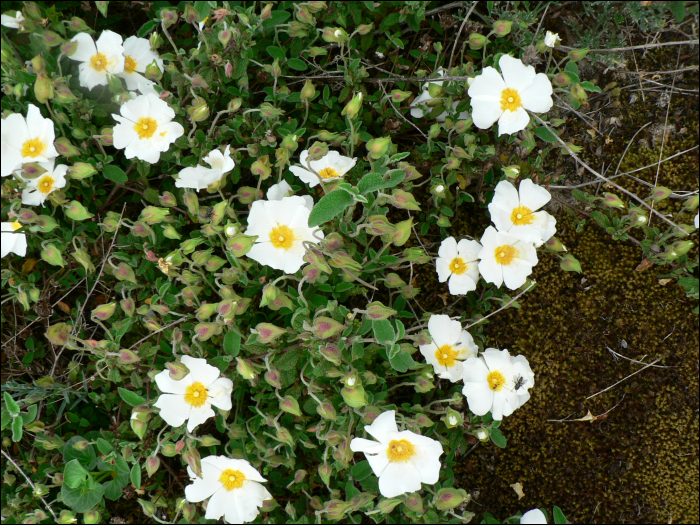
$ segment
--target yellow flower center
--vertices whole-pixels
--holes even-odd
[[[90,58],[90,63],[91,67],[97,71],[100,72],[106,69],[109,64],[107,57],[103,53],[98,53]]]
[[[435,356],[439,364],[449,368],[455,365],[456,358],[459,352],[457,350],[453,349],[451,345],[444,345],[436,349]]]
[[[270,239],[272,243],[275,248],[280,248],[288,250],[292,247],[295,240],[295,236],[293,230],[287,226],[281,225],[272,230],[270,233]]]
[[[409,460],[412,456],[416,455],[415,447],[412,443],[405,439],[395,440],[390,441],[387,451],[387,455],[390,462],[404,462]]]
[[[146,117],[141,117],[134,127],[134,129],[137,133],[141,139],[147,139],[152,137],[156,131],[158,127],[157,123],[154,119]]]
[[[495,249],[495,258],[497,263],[503,265],[510,265],[518,254],[518,250],[510,245],[503,245]]]
[[[15,221],[11,223],[12,226],[15,231],[22,228],[22,225],[18,222],[20,221]]]
[[[53,188],[55,182],[54,178],[49,175],[44,175],[39,181],[37,185],[38,190],[43,194],[47,194],[51,192]]]
[[[503,387],[505,385],[506,381],[505,377],[498,371],[492,371],[487,375],[487,380],[490,388],[495,391],[500,391]]]
[[[22,153],[23,157],[30,157],[34,158],[42,155],[47,146],[40,138],[35,138],[26,141],[23,145],[22,149]]]
[[[469,267],[468,263],[465,263],[463,259],[459,257],[455,257],[449,264],[449,270],[454,274],[460,275],[466,272]]]
[[[336,178],[340,176],[338,172],[334,169],[329,167],[326,167],[319,172],[319,176],[324,179]]]
[[[223,484],[224,488],[228,491],[242,487],[246,480],[246,476],[241,472],[237,470],[231,469],[227,469],[222,472],[219,481]]]
[[[137,67],[137,62],[130,56],[125,56],[125,60],[124,71],[126,73],[131,74],[135,72]]]
[[[536,219],[531,209],[524,206],[520,206],[513,209],[511,216],[511,220],[513,224],[518,226],[531,224]]]
[[[507,88],[502,91],[501,100],[501,109],[504,111],[509,111],[513,112],[522,106],[521,99],[519,94],[516,89],[511,88]]]
[[[206,388],[201,382],[196,382],[191,385],[187,387],[185,395],[185,401],[191,405],[197,407],[203,406],[206,401],[208,396],[208,392]]]

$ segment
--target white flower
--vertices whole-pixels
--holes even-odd
[[[550,31],[546,31],[546,36],[545,34],[544,42],[545,46],[552,48],[556,47],[561,41],[560,37],[559,37],[558,33],[553,33]]]
[[[482,248],[478,255],[480,261],[478,265],[479,271],[486,282],[492,283],[499,287],[505,282],[506,286],[511,290],[516,289],[524,284],[528,275],[532,272],[532,267],[536,265],[538,261],[536,250],[533,244],[525,242],[509,234],[498,232],[490,225],[485,231],[481,239]]]
[[[300,156],[300,163],[308,169],[295,166],[289,166],[292,173],[298,177],[310,187],[314,187],[320,183],[320,179],[327,181],[339,179],[343,177],[347,172],[355,166],[356,162],[356,158],[351,158],[340,155],[337,151],[329,151],[325,156],[318,160],[314,161],[307,161],[308,155],[308,150],[303,150]]]
[[[439,282],[448,281],[449,290],[451,295],[463,295],[476,289],[476,285],[479,279],[478,255],[482,247],[477,241],[462,239],[457,243],[454,237],[449,237],[441,242],[436,262],[436,266]]]
[[[432,485],[438,481],[441,464],[439,458],[443,452],[443,448],[439,441],[407,431],[398,431],[395,419],[395,410],[390,410],[379,415],[372,424],[363,428],[378,441],[354,437],[349,446],[353,452],[363,452],[379,481],[380,494],[388,498],[416,491],[421,489],[421,483]]]
[[[698,214],[696,214],[696,216],[694,219],[694,225],[696,229],[700,228],[700,213]]]
[[[35,179],[29,181],[22,194],[22,203],[28,205],[42,205],[50,193],[57,189],[63,188],[66,184],[65,176],[68,169],[68,165],[61,165],[54,167],[54,158],[49,161],[38,164],[47,171]]]
[[[260,263],[289,274],[297,272],[304,263],[303,258],[305,252],[304,241],[316,244],[325,236],[319,228],[309,228],[308,223],[310,212],[303,197],[293,196],[283,198],[277,201],[264,201],[260,200],[253,202],[248,218],[248,226],[245,233],[250,236],[257,235],[257,239],[247,256]]]
[[[0,225],[1,229],[0,240],[1,257],[3,258],[11,252],[23,257],[26,255],[27,246],[26,233],[17,233],[15,232],[23,226],[17,221],[14,222],[2,222]]]
[[[527,111],[542,113],[549,111],[553,104],[551,83],[546,75],[542,73],[536,74],[534,67],[524,65],[520,60],[504,54],[500,59],[499,64],[502,72],[502,76],[492,67],[486,67],[469,88],[468,93],[471,98],[473,123],[480,129],[488,129],[498,120],[499,135],[512,134],[524,129],[530,121]]]
[[[126,159],[137,158],[153,164],[159,161],[160,153],[167,151],[171,143],[184,134],[184,128],[179,123],[171,121],[175,115],[173,109],[164,101],[154,94],[139,95],[136,99],[125,103],[120,109],[121,116],[112,114],[113,118],[119,122],[113,129],[114,147],[118,149],[125,149]]]
[[[205,515],[205,519],[219,520],[223,515],[226,522],[233,524],[252,522],[259,515],[259,507],[263,506],[263,501],[272,499],[271,495],[261,483],[267,481],[247,460],[212,455],[201,459],[202,478],[197,477],[193,470],[188,465],[188,473],[193,483],[185,488],[186,501],[194,503],[210,498]]]
[[[293,189],[284,179],[281,182],[270,187],[267,193],[267,199],[270,201],[277,201],[281,200],[285,197],[293,195]],[[308,195],[302,195],[301,197],[305,200],[306,206],[309,210],[313,210],[314,203],[313,198]]]
[[[519,191],[508,181],[502,181],[495,187],[495,194],[488,208],[493,222],[499,232],[506,233],[527,242],[532,242],[538,247],[551,238],[556,232],[556,219],[544,211],[537,211],[551,200],[551,195],[546,189],[533,183],[529,178],[520,182]]]
[[[21,11],[16,11],[14,15],[10,14],[2,14],[0,17],[0,21],[1,25],[9,28],[18,29],[25,29],[22,23],[25,19]]]
[[[155,60],[160,70],[163,71],[163,62],[154,51],[151,50],[150,43],[148,39],[131,36],[125,40],[123,45],[124,63],[123,71],[118,74],[119,77],[124,79],[128,90],[132,90],[139,89],[140,85],[148,86],[152,89],[153,82],[145,77],[140,73],[145,73],[147,67]],[[147,86],[141,89],[148,89]]]
[[[90,34],[80,33],[74,36],[71,42],[78,42],[78,47],[74,54],[68,58],[81,62],[79,66],[79,80],[81,86],[91,89],[97,85],[108,85],[108,75],[118,75],[124,71],[125,61],[122,37],[118,34],[109,30],[104,30],[95,44]]]
[[[212,150],[203,160],[209,164],[210,168],[201,165],[185,168],[179,172],[178,179],[175,183],[176,187],[196,189],[198,191],[206,188],[210,185],[220,180],[224,174],[232,170],[235,166],[235,162],[230,156],[230,147],[228,144],[222,154],[219,150]]]
[[[451,320],[448,315],[432,315],[429,320],[428,329],[433,342],[427,345],[420,345],[420,351],[428,363],[432,365],[436,374],[441,378],[456,382],[462,379],[462,369],[463,361],[469,358],[477,356],[478,349],[472,337],[466,330],[462,330],[460,322]]]
[[[539,509],[532,509],[521,516],[520,521],[520,525],[543,525],[547,524],[547,520],[545,514]]]
[[[34,104],[29,104],[26,119],[20,114],[13,114],[2,120],[0,133],[2,146],[1,173],[2,177],[11,175],[13,171],[21,167],[24,163],[37,162],[47,162],[59,155],[54,146],[55,133],[53,120],[47,118],[43,118],[39,109]]]
[[[189,370],[189,374],[180,380],[174,380],[170,378],[169,371],[165,370],[154,377],[159,389],[163,392],[154,405],[160,409],[160,417],[173,427],[180,427],[187,419],[187,430],[191,432],[199,425],[215,415],[212,405],[222,410],[228,410],[232,409],[231,396],[233,384],[230,379],[221,377],[219,369],[208,364],[205,359],[195,358],[185,355],[180,360]]]
[[[424,115],[424,110],[417,106],[425,104],[434,98],[429,95],[429,85],[434,84],[439,86],[443,85],[444,81],[431,81],[423,84],[422,89],[422,93],[414,99],[410,106],[411,108],[410,112],[412,117],[417,118],[422,118]],[[464,120],[468,119],[470,115],[468,111],[463,111],[458,116],[458,120]],[[435,118],[439,122],[444,122],[448,114],[444,112]],[[445,76],[445,72],[443,68],[439,68],[437,71],[440,77]],[[453,109],[456,108],[459,102],[453,102],[452,105]]]
[[[501,351],[493,348],[487,348],[481,356],[468,359],[463,365],[463,378],[464,382],[463,393],[466,397],[470,409],[475,415],[482,416],[490,411],[494,420],[502,420],[504,416],[509,416],[516,409],[523,405],[531,397],[528,391],[534,384],[534,375],[526,358],[522,354],[512,358],[506,349]]]
[[[455,426],[458,424],[458,420],[456,416],[452,415],[450,415],[448,419],[449,423],[451,426]]]

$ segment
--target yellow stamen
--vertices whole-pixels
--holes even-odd
[[[106,69],[109,64],[107,57],[103,53],[98,53],[90,58],[90,63],[91,67],[97,71],[100,72]]]
[[[495,249],[495,258],[497,263],[503,265],[510,265],[516,257],[518,253],[517,249],[510,245],[503,245]]]
[[[147,138],[151,138],[157,130],[158,126],[156,120],[146,117],[141,117],[134,127],[134,129],[137,133],[141,139]]]
[[[470,265],[466,264],[463,259],[459,257],[456,257],[450,262],[449,267],[450,271],[454,274],[460,275],[466,272]]]
[[[55,181],[50,175],[46,175],[41,177],[38,182],[37,187],[40,192],[44,194],[49,194],[53,189]]]
[[[390,441],[387,451],[387,455],[390,462],[404,462],[409,460],[412,456],[416,455],[415,447],[412,443],[405,439],[395,440]]]
[[[505,112],[507,110],[513,112],[522,106],[521,99],[519,94],[516,89],[511,88],[507,88],[502,91],[501,100],[501,109]]]
[[[439,364],[449,368],[455,365],[456,358],[459,353],[458,350],[453,349],[451,345],[443,345],[436,350],[435,356]]]
[[[15,221],[11,223],[12,226],[15,231],[22,228],[22,225],[18,222],[20,221]]]
[[[131,74],[135,72],[137,67],[137,62],[130,56],[125,56],[125,60],[124,71],[126,73]]]
[[[187,387],[185,395],[185,401],[191,405],[197,407],[203,406],[206,401],[208,396],[208,392],[206,388],[201,382],[196,382],[191,385]]]
[[[336,178],[340,177],[339,173],[334,169],[329,167],[326,167],[319,172],[319,176],[324,179]]]
[[[34,138],[26,141],[23,145],[22,149],[22,153],[23,157],[30,157],[34,158],[38,157],[42,155],[47,146],[40,138]]]
[[[226,490],[229,491],[242,487],[246,480],[246,476],[240,471],[232,469],[225,469],[222,473],[219,480],[223,485]]]
[[[519,206],[514,208],[511,216],[511,220],[514,224],[518,226],[523,225],[528,225],[535,221],[535,217],[531,209],[524,206]]]
[[[492,371],[487,375],[487,380],[490,388],[495,391],[500,391],[503,387],[505,385],[506,381],[505,377],[498,371]]]
[[[279,225],[270,232],[270,240],[275,248],[281,248],[287,250],[291,249],[295,240],[295,236],[293,230],[287,226],[283,225]]]

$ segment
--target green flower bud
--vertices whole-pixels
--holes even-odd
[[[163,73],[160,68],[156,60],[155,59],[152,63],[147,66],[144,75],[148,79],[157,82],[162,79]]]
[[[453,128],[458,134],[462,134],[469,130],[473,123],[471,116],[464,120],[460,120],[456,122]]]
[[[130,318],[134,316],[135,310],[135,303],[133,299],[129,297],[130,298],[125,298],[120,301],[120,307],[123,312]]]
[[[260,16],[260,20],[263,21],[270,19],[272,15],[272,10],[273,4],[269,3],[264,6],[261,12]]]
[[[91,176],[97,172],[97,171],[91,164],[82,162],[77,162],[69,168],[68,173],[72,178],[78,180],[86,178]]]
[[[255,241],[256,237],[254,236],[248,236],[241,233],[227,239],[226,244],[227,249],[237,258],[242,257],[250,251]]]
[[[384,320],[398,313],[397,311],[385,306],[379,301],[374,301],[367,306],[367,311],[366,315],[369,320],[375,321]]]
[[[427,428],[432,426],[435,424],[427,415],[423,414],[417,414],[415,418],[416,425],[421,428]]]
[[[160,460],[157,456],[151,455],[146,460],[145,465],[146,471],[149,477],[151,477],[158,471],[160,464]]]
[[[149,225],[159,224],[161,222],[169,215],[169,210],[164,208],[160,208],[153,206],[148,206],[140,213],[139,220],[144,222]]]
[[[509,165],[511,166],[503,167],[502,170],[507,177],[513,179],[517,178],[520,174],[520,166],[518,165]]]
[[[90,30],[86,23],[81,17],[73,16],[71,20],[68,24],[69,28],[75,32],[86,32]]]
[[[324,339],[335,336],[336,335],[345,329],[345,325],[338,322],[331,318],[321,316],[314,319],[313,326],[313,331],[315,336]]]
[[[201,97],[195,97],[192,103],[192,105],[187,108],[187,113],[189,117],[192,122],[201,122],[207,119],[209,116],[210,111],[205,99]]]
[[[332,466],[325,462],[319,465],[318,469],[318,473],[324,484],[329,485],[330,479],[332,472]]]
[[[199,15],[195,9],[194,5],[187,3],[182,15],[184,20],[189,23],[193,24],[197,22],[199,18]]]
[[[424,510],[423,501],[420,495],[416,492],[412,493],[404,496],[404,504],[409,510],[418,514],[423,514]]]
[[[313,16],[311,12],[305,4],[300,4],[295,11],[295,16],[299,22],[305,25],[314,26],[316,25],[316,20]]]
[[[328,361],[336,365],[340,365],[341,363],[342,352],[337,346],[332,344],[327,345],[319,347],[319,351],[324,358]]]
[[[566,271],[573,271],[579,273],[583,272],[579,261],[571,254],[567,253],[562,259],[560,263],[560,268]]]
[[[50,243],[42,243],[43,248],[41,252],[41,258],[48,263],[52,265],[57,266],[63,267],[65,264],[62,257],[62,252],[54,244]]]
[[[112,302],[107,304],[101,305],[96,308],[92,310],[91,314],[92,318],[95,318],[101,321],[105,321],[112,317],[116,310],[116,302]]]
[[[140,357],[138,357],[135,353],[130,350],[126,349],[120,349],[119,354],[119,360],[120,364],[127,365],[135,364],[140,361]]]
[[[320,142],[316,141],[308,150],[308,161],[313,161],[318,160],[322,158],[328,154],[328,145],[324,142]]]
[[[439,135],[441,131],[441,126],[439,123],[435,123],[429,128],[429,132],[428,135],[429,139],[433,139],[439,136]]]
[[[435,388],[432,380],[422,376],[421,376],[416,379],[416,384],[414,387],[415,391],[419,393],[424,393],[432,391]]]
[[[561,242],[559,239],[553,236],[549,240],[545,242],[545,247],[548,251],[555,252],[566,252],[567,250],[565,246]]]
[[[281,109],[275,107],[269,103],[263,103],[260,107],[260,111],[264,118],[273,119],[283,116],[285,112]]]
[[[511,30],[513,23],[512,21],[500,20],[493,23],[492,29],[493,31],[498,37],[503,37],[509,34]]]
[[[588,100],[588,96],[585,90],[581,85],[578,83],[571,86],[571,95],[572,99],[576,100],[579,104],[583,104]]]
[[[102,145],[113,146],[113,128],[109,127],[106,127],[101,130],[99,137],[96,137]]]
[[[219,440],[210,435],[207,435],[202,437],[202,446],[208,447],[220,445],[221,443]]]
[[[197,195],[194,191],[186,190],[183,197],[183,202],[191,215],[197,215],[199,210],[199,204]]]
[[[236,97],[229,101],[229,102],[227,106],[227,110],[231,112],[236,112],[241,107],[242,103],[242,99],[240,97]],[[255,155],[250,155],[253,156],[257,156],[257,154]]]
[[[657,186],[652,190],[651,197],[654,202],[659,202],[664,200],[670,196],[673,193],[671,189],[661,186]]]
[[[167,457],[173,457],[178,454],[177,453],[175,445],[172,443],[165,443],[161,449],[161,452]]]
[[[571,84],[572,82],[571,78],[569,74],[565,72],[560,72],[555,74],[552,78],[552,82],[559,87],[565,87]]]
[[[282,335],[286,333],[286,330],[269,323],[259,323],[256,327],[252,332],[258,335],[258,339],[261,343],[268,344],[272,342],[278,338]]]
[[[182,379],[190,373],[190,371],[184,363],[178,361],[174,362],[166,362],[165,367],[169,372],[169,377],[174,380],[178,381]]]
[[[411,96],[412,96],[412,92],[406,91],[402,91],[394,88],[388,96],[393,103],[396,104],[400,103],[406,100]]]
[[[65,41],[60,35],[54,32],[49,30],[45,30],[42,35],[43,43],[49,48],[57,46]]]
[[[309,78],[307,79],[304,85],[301,90],[300,96],[302,101],[308,101],[313,99],[316,95],[316,90],[314,85]]]
[[[257,374],[252,366],[249,361],[236,357],[237,365],[236,370],[243,378],[247,380],[251,380],[255,378]]]
[[[271,386],[276,389],[281,389],[281,373],[276,368],[271,368],[265,372],[264,377],[265,381]]]
[[[568,55],[573,62],[577,62],[584,58],[588,53],[590,49],[585,49],[581,50],[571,50]]]
[[[333,421],[337,421],[337,414],[335,409],[333,405],[329,401],[325,401],[317,406],[317,411],[318,415],[325,419]]]
[[[281,147],[286,151],[292,153],[297,150],[298,146],[298,136],[295,134],[287,134],[283,139],[281,143]]]
[[[463,425],[464,421],[460,413],[448,407],[442,420],[448,428],[453,428]]]
[[[351,100],[343,109],[340,114],[347,117],[348,119],[353,120],[357,117],[361,109],[362,105],[362,100],[363,96],[361,92],[357,92]]]
[[[401,246],[405,244],[410,236],[412,232],[412,218],[409,218],[408,220],[395,224],[396,230],[392,237],[392,241],[395,246]]]
[[[80,155],[80,150],[71,144],[67,138],[63,137],[60,137],[54,141],[54,145],[59,155],[66,157],[70,157]]]
[[[373,30],[374,26],[373,24],[360,24],[356,29],[356,31],[359,35],[364,36],[368,34]]]
[[[460,505],[469,498],[468,494],[463,489],[443,488],[438,491],[435,496],[433,502],[439,510],[450,510]]]
[[[324,240],[324,244],[327,250],[333,252],[338,250],[343,247],[344,243],[343,237],[339,233],[335,232],[331,232]]]
[[[392,144],[390,137],[384,137],[380,138],[372,139],[365,144],[369,153],[370,158],[376,160],[381,159],[385,155],[386,155],[390,152]]]
[[[676,255],[680,257],[688,252],[695,244],[691,241],[678,241],[672,244],[672,248]]]
[[[301,416],[301,411],[297,400],[292,396],[284,396],[279,402],[280,409],[285,412],[292,414],[296,416]]]
[[[343,387],[341,390],[341,394],[346,404],[351,407],[356,408],[361,407],[367,405],[367,402],[364,389],[361,384],[360,386],[359,384],[353,387]]]
[[[178,18],[177,9],[163,9],[160,13],[160,17],[162,21],[165,28],[169,28],[170,27],[177,22]]]
[[[35,82],[34,86],[34,90],[35,96],[38,102],[45,104],[49,100],[54,98],[55,92],[53,84],[49,78],[47,77],[45,73],[39,73]]]
[[[308,30],[310,27],[310,25],[295,20],[290,22],[287,31],[289,36],[293,38],[305,38],[308,34]]]
[[[616,195],[605,191],[603,200],[606,206],[620,209],[624,209],[625,205],[623,201]]]
[[[159,33],[155,32],[152,32],[149,38],[149,42],[151,49],[155,51],[156,50],[161,46],[163,42],[163,38]]]
[[[689,210],[694,211],[698,206],[700,199],[699,195],[695,195],[685,200],[687,201],[684,202],[684,207]]]
[[[61,44],[60,48],[62,53],[66,56],[70,57],[71,56],[77,51],[78,47],[78,43],[77,41],[73,42],[69,41],[62,44]]]
[[[139,498],[138,501],[141,506],[143,512],[147,517],[151,517],[155,515],[156,511],[156,506],[152,502],[144,500]]]
[[[138,284],[136,280],[134,272],[132,268],[126,263],[122,262],[114,268],[114,275],[118,280],[123,281],[125,280],[133,283],[134,284]]]
[[[194,523],[196,514],[196,507],[193,503],[185,502],[182,507],[183,517],[186,523]]]
[[[469,36],[468,41],[470,49],[477,50],[482,49],[486,45],[487,41],[486,37],[480,34],[476,33],[471,33]]]
[[[141,221],[136,221],[131,228],[131,232],[133,236],[140,237],[151,237],[155,240],[155,235],[153,230],[146,223]]]

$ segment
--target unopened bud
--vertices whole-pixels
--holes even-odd
[[[284,396],[279,402],[280,409],[285,412],[292,414],[296,416],[301,416],[301,411],[297,400],[292,396]]]
[[[195,97],[192,103],[192,105],[187,108],[187,113],[189,117],[192,122],[201,122],[205,120],[209,117],[209,108],[207,104],[205,99],[201,97]]]
[[[429,128],[428,137],[431,139],[438,137],[441,131],[441,126],[439,123],[435,123]]]
[[[105,321],[112,317],[116,310],[116,302],[112,302],[104,305],[99,306],[91,311],[91,316],[101,321]]]
[[[252,332],[257,334],[260,342],[264,344],[268,344],[272,342],[282,335],[286,333],[286,330],[269,323],[260,323],[254,328],[256,329]]]
[[[691,241],[678,241],[672,244],[672,248],[676,255],[680,257],[688,252],[695,244]]]
[[[363,386],[358,384],[357,386],[351,387],[346,386],[341,389],[341,394],[346,404],[351,407],[356,408],[361,407],[367,405],[366,395]]]
[[[160,81],[162,79],[163,73],[156,60],[154,60],[151,64],[147,65],[144,75],[148,80],[156,81]]]
[[[511,31],[513,23],[512,21],[501,20],[494,22],[492,30],[497,36],[502,37],[508,35]]]
[[[314,335],[322,339],[332,337],[345,329],[345,326],[331,318],[322,316],[317,318],[314,320],[313,327]]]
[[[54,98],[55,92],[53,84],[49,78],[47,77],[45,73],[39,73],[35,82],[34,87],[34,91],[37,101],[43,104],[47,103],[47,101]]]
[[[367,308],[367,318],[373,321],[385,320],[392,316],[397,314],[397,311],[385,306],[379,301],[376,301],[369,304]]]
[[[324,462],[324,463],[319,465],[318,470],[319,475],[324,483],[327,485],[330,483],[330,477],[332,473],[332,468],[329,464]]]
[[[468,41],[470,49],[477,50],[482,49],[487,42],[487,40],[485,36],[477,33],[473,33],[469,35]]]
[[[578,273],[582,272],[581,264],[571,253],[567,253],[560,262],[560,266],[562,270],[569,271],[573,271]]]
[[[247,380],[251,380],[255,378],[257,374],[255,373],[254,369],[249,361],[242,359],[237,357],[237,368],[236,366],[237,371],[243,378]]]
[[[553,236],[545,242],[545,247],[548,251],[555,252],[566,252],[567,250],[565,246],[561,242],[558,238]]]
[[[361,92],[357,92],[349,103],[345,106],[341,112],[341,115],[346,116],[351,120],[355,119],[358,115],[361,109],[363,96]]]
[[[509,178],[516,178],[519,176],[520,172],[520,166],[518,165],[509,165],[511,166],[503,167],[502,169],[505,175]]]
[[[80,151],[77,147],[73,146],[67,138],[63,137],[60,137],[54,141],[54,145],[59,155],[66,157],[70,157],[80,155]]]
[[[581,50],[572,50],[568,53],[569,57],[573,62],[577,62],[582,59],[588,54],[589,50],[590,49],[585,49]]]
[[[71,42],[66,42],[62,44],[61,44],[60,48],[62,53],[66,56],[70,57],[71,56],[77,51],[78,47],[78,42],[76,41],[69,41]]]
[[[606,192],[605,191],[603,200],[606,206],[620,209],[624,209],[625,205],[623,201],[616,195],[612,193]]]
[[[664,200],[670,196],[673,193],[671,189],[661,186],[657,186],[652,190],[651,197],[654,202],[659,202]]]
[[[439,510],[449,510],[458,506],[468,498],[468,494],[462,489],[444,488],[437,491],[433,501],[436,506]]]
[[[303,87],[302,87],[300,96],[302,101],[307,101],[313,99],[316,95],[316,90],[314,85],[309,78],[307,79]]]
[[[565,72],[560,72],[555,74],[552,78],[554,84],[559,87],[565,87],[571,84],[572,82],[571,78],[569,74]]]
[[[341,365],[341,360],[342,352],[337,346],[332,344],[328,344],[320,347],[319,351],[324,358],[330,362],[336,365]]]
[[[367,142],[366,146],[369,153],[370,158],[376,160],[381,159],[383,156],[388,154],[391,150],[392,142],[390,137],[383,137],[379,138],[373,139]]]

